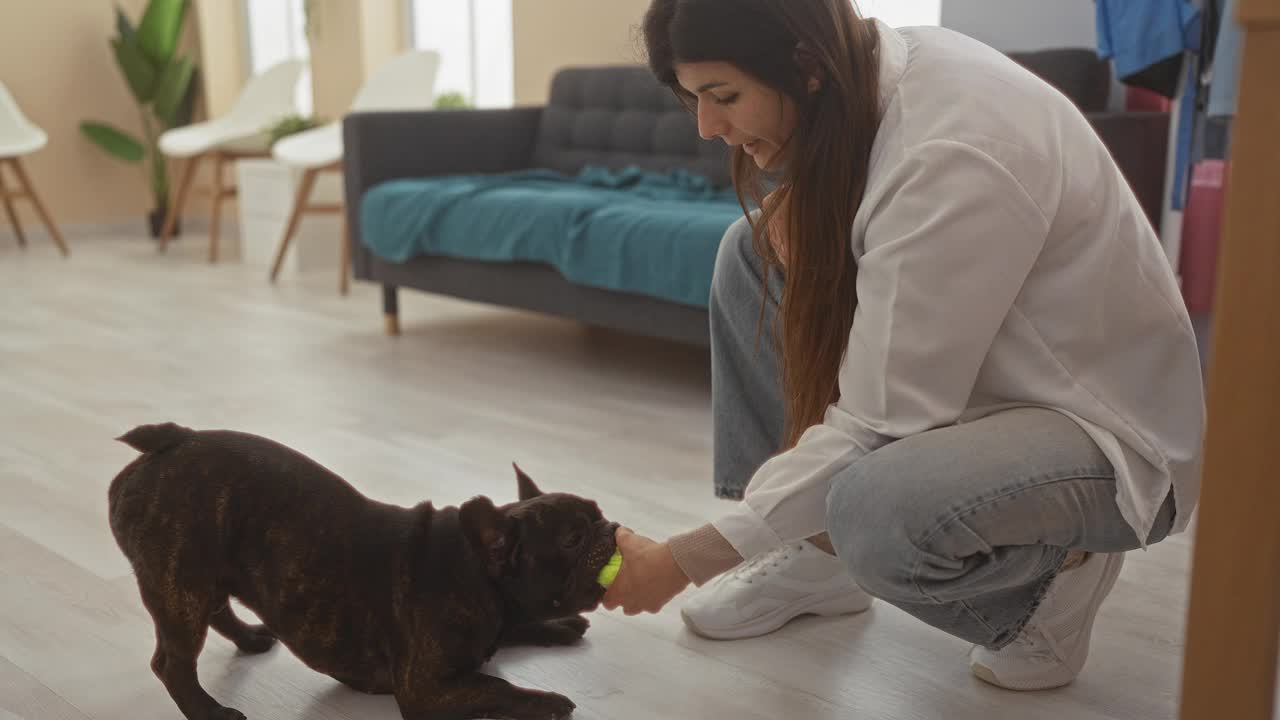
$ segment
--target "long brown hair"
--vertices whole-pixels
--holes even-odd
[[[654,0],[644,18],[643,34],[651,70],[692,110],[697,99],[679,85],[675,72],[676,63],[714,61],[730,63],[795,103],[797,120],[795,130],[779,152],[785,163],[775,179],[759,169],[740,146],[732,155],[732,177],[742,208],[763,207],[766,180],[777,180],[775,195],[786,201],[784,259],[777,256],[763,235],[780,203],[770,203],[752,223],[754,243],[765,264],[765,280],[774,266],[786,267],[786,277],[775,336],[781,350],[786,422],[783,448],[792,446],[807,428],[822,421],[828,405],[839,399],[838,372],[847,347],[856,305],[856,266],[851,247],[853,221],[866,185],[871,150],[879,122],[878,35],[872,21],[861,18],[851,0]],[[821,88],[811,93],[807,79],[817,76]]]

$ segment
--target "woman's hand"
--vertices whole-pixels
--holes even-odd
[[[623,559],[620,571],[604,597],[603,604],[606,609],[613,610],[621,607],[626,615],[635,615],[643,612],[656,613],[690,584],[690,580],[679,567],[667,545],[636,535],[626,527],[617,529],[616,538],[618,547]]]

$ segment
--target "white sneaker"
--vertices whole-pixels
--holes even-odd
[[[1041,690],[1063,686],[1073,681],[1082,669],[1088,654],[1091,633],[1100,605],[1112,589],[1120,573],[1124,557],[1123,553],[1090,555],[1080,566],[1060,573],[1051,584],[1046,596],[1017,640],[997,652],[977,645],[970,651],[970,668],[975,675],[986,682],[1010,690]]]
[[[809,614],[831,616],[864,611],[870,606],[871,597],[856,585],[839,559],[806,541],[781,547],[758,556],[693,592],[683,606],[682,618],[691,631],[704,637],[723,640],[748,638],[771,633],[796,617]]]

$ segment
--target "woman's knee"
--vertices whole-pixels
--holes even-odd
[[[902,498],[894,497],[902,487],[886,470],[883,465],[867,458],[855,463],[834,478],[827,498],[827,528],[833,547],[855,581],[869,594],[888,601],[918,599],[912,575],[920,553],[910,538],[909,525],[897,506]]]

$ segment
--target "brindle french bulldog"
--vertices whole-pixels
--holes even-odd
[[[135,572],[143,603],[153,618],[158,643],[150,665],[188,720],[242,720],[244,715],[215,701],[198,683],[196,662],[210,626],[249,654],[267,651],[278,638],[308,666],[362,692],[393,694],[406,720],[476,717],[526,719],[567,718],[576,706],[562,695],[519,688],[478,671],[498,647],[517,644],[558,645],[578,642],[590,624],[580,613],[595,609],[604,592],[594,579],[614,551],[616,524],[605,520],[595,502],[567,494],[543,494],[517,466],[519,502],[496,507],[489,498],[476,497],[457,507],[434,508],[428,501],[408,509],[368,499],[340,477],[288,447],[254,435],[228,431],[196,431],[169,423],[141,426],[118,438],[143,454],[121,470],[108,493],[110,528]],[[254,611],[265,624],[249,626],[235,615],[228,601],[232,596]]]

